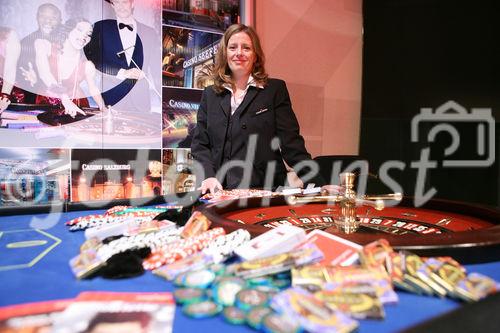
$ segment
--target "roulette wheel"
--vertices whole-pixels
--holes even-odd
[[[88,139],[88,136],[93,134],[102,138],[103,142],[122,145],[131,144],[141,144],[156,143],[159,141],[161,133],[161,116],[146,112],[142,113],[132,112],[125,112],[117,110],[111,112],[107,111],[98,113],[88,121],[81,121],[73,124],[71,128],[66,129],[72,132],[72,137],[83,140]]]
[[[205,204],[197,208],[212,222],[212,226],[220,226],[225,228],[227,232],[241,228],[245,229],[255,236],[283,224],[298,226],[307,230],[320,229],[362,245],[384,237],[396,250],[407,250],[422,256],[451,256],[463,263],[474,263],[500,260],[500,211],[494,209],[466,203],[435,199],[429,201],[421,207],[413,207],[413,198],[395,195],[383,196],[367,196],[355,199],[364,204],[351,206],[350,221],[356,227],[346,229],[346,208],[340,199],[347,195],[333,196],[286,196],[273,194],[273,196],[243,198]],[[394,199],[390,202],[400,201],[397,205],[387,207],[382,203],[382,199]]]

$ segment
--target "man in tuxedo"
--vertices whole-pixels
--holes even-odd
[[[154,29],[139,22],[134,18],[134,0],[105,0],[110,3],[116,16],[116,20],[109,19],[95,22],[91,41],[85,49],[86,57],[93,62],[98,70],[103,73],[103,90],[102,94],[105,104],[113,106],[118,105],[117,109],[129,111],[151,111],[151,101],[149,91],[149,84],[145,77],[149,73],[153,73],[151,57],[149,50],[156,50],[155,41],[160,41]]]
[[[61,24],[61,12],[58,7],[50,3],[44,3],[39,6],[37,10],[37,18],[38,29],[25,37],[21,41],[21,52],[18,64],[18,70],[17,79],[19,84],[25,91],[24,103],[34,104],[36,99],[36,94],[45,89],[38,75],[36,68],[36,57],[34,44],[37,39],[45,39],[51,41],[52,33],[57,26]]]

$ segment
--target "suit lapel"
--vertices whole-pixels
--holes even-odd
[[[238,113],[240,118],[246,111],[247,107],[252,101],[258,93],[259,88],[253,87],[249,87],[247,92],[242,102],[239,106],[235,112],[235,114]]]
[[[222,109],[226,117],[230,114],[231,106],[231,93],[227,92],[225,92],[225,93],[222,97],[222,99],[220,103]]]
[[[111,25],[110,30],[111,38],[109,38],[110,41],[114,41],[115,47],[119,50],[115,53],[117,54],[123,51],[124,49],[121,40],[116,20],[112,20],[110,24]],[[128,68],[128,63],[127,65],[126,57],[124,53],[123,53],[119,56],[117,55],[120,60],[121,66],[123,68]],[[106,41],[107,42],[105,38],[104,41]]]
[[[137,33],[135,39],[135,45],[134,52],[132,55],[132,60],[133,58],[136,63],[138,67],[142,69],[142,66],[144,62],[144,55],[141,37],[139,36],[143,35],[143,33],[140,25],[138,21],[137,23]]]
[[[143,65],[143,47],[141,39],[139,35],[139,33],[136,34],[136,39],[134,51],[132,57],[132,58],[136,63],[138,67],[142,69]]]

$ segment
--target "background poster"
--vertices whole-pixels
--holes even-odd
[[[214,58],[218,48],[218,44],[222,36],[220,33],[215,33],[199,30],[163,25],[163,55],[162,68],[163,86],[168,86],[203,89],[208,83],[202,80],[197,79],[204,70],[210,65],[214,63]]]
[[[201,98],[202,90],[175,88],[163,88],[163,94],[165,97],[163,102],[162,119],[163,143],[163,148],[190,148],[192,136],[196,125],[196,120],[197,112]]]
[[[0,148],[0,206],[10,206],[44,204],[52,202],[61,202],[67,200],[69,196],[68,184],[69,186],[70,163],[69,150],[65,149],[23,149],[25,150]]]
[[[1,115],[0,131],[1,145],[20,147],[111,148],[161,148],[161,73],[161,0],[131,1],[133,14],[138,26],[137,35],[143,44],[130,45],[143,54],[137,66],[144,72],[143,78],[128,82],[132,88],[111,103],[105,97],[108,91],[122,85],[125,79],[118,77],[116,73],[107,71],[93,58],[88,50],[100,37],[104,42],[93,48],[94,53],[99,53],[101,45],[112,45],[111,37],[107,34],[99,34],[95,24],[105,20],[116,20],[116,14],[110,2],[99,0],[80,1],[70,0],[37,0],[23,1],[3,0],[0,4],[0,56],[17,58],[17,64],[5,67],[17,69],[10,73],[0,63],[0,76],[14,85],[9,110]],[[74,111],[70,102],[76,105],[80,111]],[[15,57],[16,45],[21,49]],[[127,65],[135,66],[129,59]],[[64,104],[64,95],[68,100]],[[102,96],[104,103],[99,103]]]
[[[223,33],[231,24],[240,23],[240,7],[239,0],[223,0],[201,1],[167,0],[163,0],[163,20],[165,24],[174,25],[191,28],[201,29],[210,31]]]
[[[195,176],[192,171],[193,161],[190,149],[163,149],[163,194],[165,195],[169,194],[187,192],[195,190]]]

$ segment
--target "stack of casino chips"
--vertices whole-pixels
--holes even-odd
[[[477,300],[499,290],[499,284],[484,276],[474,273],[466,274],[465,269],[450,257],[422,258],[407,252],[395,252],[385,240],[380,240],[363,247],[359,254],[361,262],[347,267],[327,265],[310,264],[303,260],[295,261],[290,268],[291,253],[283,253],[271,257],[228,265],[215,264],[211,265],[192,266],[193,270],[180,272],[173,280],[178,289],[174,293],[177,303],[183,307],[183,313],[194,318],[203,318],[220,314],[231,324],[246,324],[256,329],[272,332],[325,331],[351,332],[358,327],[357,319],[381,319],[385,318],[384,305],[399,302],[393,287],[426,295],[449,296],[468,301]],[[272,266],[277,263],[282,269],[278,274]]]
[[[225,234],[224,228],[215,228],[186,239],[181,239],[174,242],[171,242],[153,251],[149,257],[144,260],[143,265],[144,268],[150,270],[156,269],[163,265],[172,263],[178,260],[182,259],[199,251],[208,246],[208,244],[218,237]]]
[[[309,244],[289,252],[268,257],[230,265],[214,264],[207,267],[196,266],[193,270],[178,274],[174,279],[174,283],[177,287],[174,294],[177,303],[181,305],[184,314],[194,318],[204,318],[221,314],[227,322],[237,326],[245,324],[255,329],[273,332],[297,332],[304,328],[311,328],[310,323],[327,311],[333,316],[327,321],[323,329],[330,330],[334,329],[344,332],[350,332],[358,326],[357,322],[344,315],[337,313],[331,309],[321,300],[312,295],[307,297],[301,296],[298,302],[303,302],[304,309],[314,309],[308,319],[300,313],[295,317],[284,311],[283,305],[291,306],[290,301],[278,302],[279,298],[287,297],[291,286],[290,265],[296,265],[300,263],[310,264],[318,260],[317,249],[314,245]],[[309,303],[309,297],[316,299],[315,303]]]
[[[165,209],[157,208],[131,208],[127,206],[116,206],[111,208],[103,214],[94,214],[75,218],[66,222],[70,231],[84,230],[88,228],[98,227],[106,224],[117,223],[121,223],[133,219],[141,218],[144,220],[151,220],[159,214],[165,211]]]
[[[500,290],[500,285],[489,277],[474,272],[467,274],[466,269],[451,257],[421,257],[407,251],[394,252],[386,240],[382,239],[369,244],[364,247],[360,254],[361,263],[368,267],[383,267],[388,273],[397,288],[406,291],[422,295],[444,297],[449,297],[468,302],[477,301]]]
[[[135,250],[145,248],[149,248],[153,251],[162,247],[166,244],[174,243],[180,239],[180,233],[183,229],[174,229],[170,228],[155,232],[144,234],[139,234],[127,237],[125,236],[112,241],[99,247],[97,251],[100,258],[105,261],[109,259],[113,255],[124,252],[128,250]]]
[[[172,280],[177,276],[182,273],[199,270],[207,267],[213,264],[218,264],[232,256],[236,248],[244,244],[250,240],[250,235],[248,231],[242,229],[238,229],[232,233],[218,236],[211,242],[202,251],[180,259],[173,263],[161,266],[152,272],[168,280]]]

